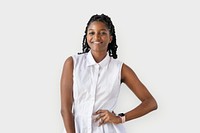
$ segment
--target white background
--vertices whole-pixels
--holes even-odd
[[[0,3],[0,133],[61,133],[63,125],[60,113],[60,90],[59,86],[61,73],[64,61],[69,56],[81,51],[81,45],[86,23],[92,15],[104,13],[110,16],[115,26],[116,30],[119,59],[131,67],[157,100],[159,106],[157,110],[143,117],[130,121],[125,124],[128,133],[151,133],[155,132],[162,133],[176,132],[181,133],[191,133],[200,132],[198,121],[200,120],[199,96],[200,62],[199,64],[200,50],[200,5],[197,0],[168,0],[164,1],[160,0],[124,1],[108,0],[95,1],[91,0],[70,1],[64,0],[1,0]],[[139,104],[138,100],[125,85],[122,85],[118,105],[116,112],[125,112],[133,108]]]

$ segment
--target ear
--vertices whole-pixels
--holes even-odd
[[[113,36],[110,36],[110,42],[108,43],[111,43],[113,39]]]

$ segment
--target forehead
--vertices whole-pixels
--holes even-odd
[[[103,29],[108,30],[108,29],[107,25],[103,22],[99,21],[93,21],[95,22],[91,22],[88,27],[88,30],[101,29]]]

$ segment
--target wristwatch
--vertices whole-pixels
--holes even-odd
[[[121,118],[123,124],[126,120],[125,115],[124,113],[121,113],[117,115]]]

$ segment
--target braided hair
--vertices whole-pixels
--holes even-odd
[[[95,14],[97,15],[93,15],[88,22],[85,30],[85,35],[83,37],[82,46],[82,50],[83,52],[81,53],[86,53],[90,51],[90,48],[87,42],[86,35],[87,37],[87,31],[90,24],[95,21],[103,22],[107,27],[109,30],[110,34],[112,37],[112,41],[113,42],[109,43],[107,51],[109,52],[109,56],[114,58],[115,59],[117,58],[117,54],[116,52],[118,47],[116,43],[116,39],[115,30],[114,26],[110,18],[111,17],[106,16],[108,15],[100,14],[102,15]]]

